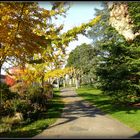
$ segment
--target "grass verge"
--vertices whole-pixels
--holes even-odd
[[[140,108],[129,106],[121,106],[117,105],[117,106],[111,103],[111,99],[105,95],[103,95],[101,91],[97,89],[93,89],[92,87],[83,87],[76,90],[76,92],[82,97],[86,100],[93,104],[94,105],[98,108],[100,108],[104,113],[108,114],[117,119],[121,122],[138,131],[140,131]]]
[[[40,113],[40,118],[35,121],[23,126],[22,124],[20,127],[19,127],[9,132],[5,132],[0,134],[0,138],[30,138],[40,133],[45,129],[52,124],[56,122],[56,121],[60,116],[64,106],[64,104],[61,99],[60,95],[60,91],[56,89],[54,89],[55,93],[54,92],[54,97],[53,99],[49,101],[48,106],[48,111],[41,114]]]

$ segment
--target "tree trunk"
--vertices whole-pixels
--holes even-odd
[[[0,90],[0,106],[2,106],[2,87]],[[2,62],[0,62],[0,73],[1,75],[2,66]]]
[[[41,80],[41,85],[42,89],[41,93],[44,93],[44,75],[42,75]]]
[[[79,83],[80,83],[78,78],[77,77],[75,83],[76,81],[76,89],[78,89],[80,85]]]
[[[89,83],[92,84],[92,80],[93,79],[89,78]]]
[[[69,79],[69,85],[72,86],[72,79]]]
[[[64,78],[63,81],[63,87],[66,87],[66,82]]]
[[[74,79],[75,78],[72,78],[72,82],[73,86],[75,82]]]
[[[60,89],[60,80],[61,79],[57,78],[57,88]]]
[[[1,61],[0,64],[0,73],[1,75],[2,66]]]

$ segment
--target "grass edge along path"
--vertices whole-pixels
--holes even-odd
[[[130,106],[126,107],[117,105],[118,106],[111,104],[111,99],[105,95],[101,94],[101,90],[95,89],[91,87],[82,87],[78,89],[76,89],[76,93],[80,96],[83,97],[84,100],[88,101],[93,105],[95,106],[108,115],[116,119],[135,130],[139,132],[140,132],[140,108],[138,108]]]
[[[49,126],[56,122],[57,119],[59,118],[64,107],[64,104],[61,98],[60,94],[60,90],[54,89],[54,98],[50,101],[51,107],[49,107],[48,111],[43,114],[43,115],[44,116],[39,119],[29,124],[13,130],[9,132],[5,132],[0,134],[0,138],[30,138],[40,133],[44,130]]]

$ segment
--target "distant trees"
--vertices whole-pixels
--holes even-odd
[[[77,76],[79,76],[76,78],[79,78],[81,84],[84,84],[91,83],[95,82],[96,77],[95,72],[95,66],[97,61],[96,57],[98,53],[98,52],[92,45],[86,44],[85,43],[81,45],[76,47],[69,55],[69,57],[67,61],[67,66],[71,66],[78,70]]]

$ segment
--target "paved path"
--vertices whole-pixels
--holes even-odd
[[[81,138],[85,139],[96,138],[129,138],[134,135],[138,133],[137,132],[116,120],[104,114],[97,109],[90,105],[75,93],[75,91],[71,88],[66,88],[64,89],[63,89],[61,94],[65,103],[65,107],[61,117],[56,122],[41,133],[33,138],[47,138],[52,139],[50,138],[57,139],[70,138],[72,139],[77,138],[77,139]]]

